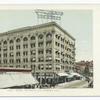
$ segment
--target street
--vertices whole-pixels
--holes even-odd
[[[88,88],[89,83],[87,82],[89,81],[81,80],[75,80],[73,81],[67,82],[59,84],[53,87],[43,87],[40,89],[61,89],[74,88]]]
[[[87,88],[88,86],[88,82],[84,80],[75,80],[77,81],[68,82],[60,84],[54,87],[57,88],[61,89],[72,88]]]

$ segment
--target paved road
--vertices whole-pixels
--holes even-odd
[[[80,80],[82,81],[77,81],[71,82],[67,83],[69,82],[62,84],[61,84],[55,87],[56,88],[61,88],[59,89],[63,88],[61,89],[70,88],[87,88],[88,86],[88,82],[84,80]]]

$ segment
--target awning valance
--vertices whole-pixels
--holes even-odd
[[[59,76],[67,76],[70,75],[64,72],[62,73],[58,73]]]
[[[76,76],[80,76],[78,77],[83,76],[78,73],[72,72],[71,75]]]

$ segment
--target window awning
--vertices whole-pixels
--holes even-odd
[[[72,72],[73,73],[69,73],[74,76],[80,76],[78,77],[83,76],[78,73]]]
[[[72,78],[73,76],[74,75],[69,74],[68,78]]]
[[[29,85],[35,84],[39,83],[38,82],[31,74],[30,72],[1,72],[0,75],[0,87],[1,89],[4,88],[12,87],[17,86],[28,85],[31,84]]]

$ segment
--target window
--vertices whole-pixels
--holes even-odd
[[[43,35],[41,33],[38,37],[39,39],[43,39]]]
[[[0,50],[1,52],[1,48],[0,46]]]
[[[10,59],[9,61],[10,63],[14,63],[14,59]]]
[[[28,44],[24,44],[23,46],[24,50],[26,48],[28,48]]]
[[[23,61],[24,62],[28,62],[28,58],[24,58]]]
[[[10,46],[10,50],[13,50],[15,48],[12,46]]]
[[[57,67],[56,66],[56,70],[60,71],[59,70],[61,69]]]
[[[57,33],[55,36],[58,40],[60,37]]]
[[[58,43],[58,48],[60,45],[60,43]]]
[[[16,45],[16,49],[20,49],[20,45]]]
[[[44,68],[43,64],[39,64],[38,67],[39,70],[43,70]]]
[[[64,38],[61,38],[61,41],[64,42]]]
[[[13,57],[14,55],[12,51],[9,55],[11,56],[9,57]]]
[[[55,58],[55,62],[58,63],[61,61],[57,59],[56,60]]]
[[[8,67],[14,67],[12,65]]]
[[[39,47],[43,46],[43,42],[39,42],[38,45]]]
[[[31,57],[31,62],[35,62],[36,60],[36,58],[34,56],[32,59]]]
[[[31,55],[35,55],[36,53],[35,49],[34,51],[33,49],[31,52]]]
[[[49,61],[52,61],[52,56],[47,56],[46,59],[47,63]]]
[[[31,40],[35,40],[35,36],[33,36],[32,35]]]
[[[64,59],[61,59],[61,62],[64,63]]]
[[[55,42],[56,47],[57,46],[57,42]]]
[[[56,33],[55,37],[58,38],[58,35]]]
[[[31,69],[35,70],[36,65],[35,67],[35,65],[31,65]]]
[[[53,35],[49,33],[45,36],[48,38],[51,38],[52,36]]]
[[[52,42],[53,41],[47,41],[46,44],[46,46],[51,46]]]
[[[39,63],[40,62],[43,62],[45,60],[43,59],[45,58],[42,57],[38,58]]]
[[[27,65],[23,65],[23,68],[27,68],[29,66]]]
[[[47,64],[46,67],[47,70],[51,70],[52,68],[52,64]]]
[[[55,45],[59,47],[60,45],[60,43],[56,42],[55,41]]]
[[[52,49],[47,49],[46,52],[47,54],[51,54],[52,53]]]
[[[43,50],[38,50],[39,55],[40,54],[43,54]]]
[[[3,60],[4,64],[7,64],[7,59],[5,59]]]
[[[16,56],[20,56],[20,52],[16,52]]]
[[[16,65],[16,68],[19,68],[20,66],[21,65]]]
[[[56,57],[59,58],[60,56],[60,51],[56,50],[58,51],[55,51]]]
[[[28,51],[24,51],[23,54],[25,56],[29,55],[28,54]]]
[[[16,63],[20,63],[22,61],[20,59],[16,59]]]
[[[6,57],[7,57],[7,53],[4,53],[3,56]]]
[[[1,61],[0,59],[0,63],[1,65]]]
[[[2,42],[5,44],[7,44],[7,41]]]
[[[70,44],[69,40],[65,43]]]
[[[13,40],[9,40],[11,41],[8,43],[12,44],[13,42]]]
[[[7,51],[7,46],[5,46],[3,50],[3,51]]]
[[[18,38],[17,37],[16,42],[20,42],[20,38]]]
[[[29,38],[25,37],[24,36],[23,41],[28,41],[28,39]]]
[[[0,56],[1,58],[1,53]]]
[[[31,48],[35,47],[35,43],[31,43],[30,46],[31,44]]]
[[[61,48],[65,49],[64,48],[64,45],[62,44],[61,43]]]

